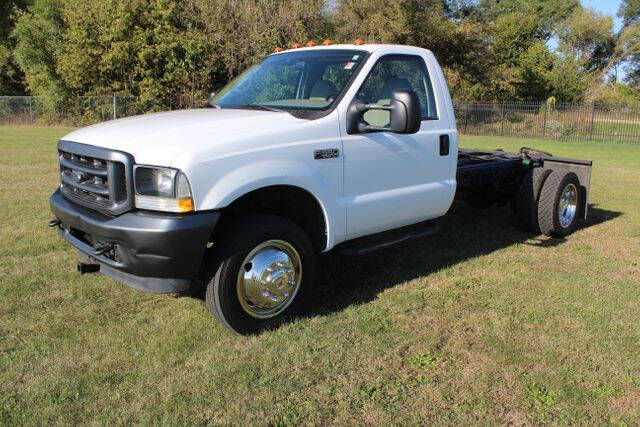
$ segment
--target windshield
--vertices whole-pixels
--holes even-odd
[[[366,55],[366,52],[351,50],[323,50],[294,51],[270,56],[247,70],[234,79],[208,101],[211,105],[223,108],[256,108],[286,110],[328,110],[345,89]]]

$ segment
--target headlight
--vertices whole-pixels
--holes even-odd
[[[194,205],[190,185],[185,174],[177,169],[143,166],[136,166],[134,170],[135,192],[135,204],[137,208],[160,211],[175,212],[189,212],[194,210]]]

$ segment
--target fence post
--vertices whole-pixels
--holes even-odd
[[[547,113],[547,102],[544,102],[544,106],[543,125],[543,130],[542,135],[544,139],[546,135],[546,131]]]
[[[32,104],[32,96],[29,96],[29,108],[30,118],[33,122]]]
[[[595,111],[596,105],[594,101],[592,109],[591,123],[590,128],[590,133],[589,140],[592,140],[593,134],[593,130]]]
[[[468,102],[465,106],[465,118],[464,129],[463,133],[465,133],[466,135],[468,121],[469,111],[469,106]]]
[[[501,135],[504,136],[504,101],[502,101],[501,104]]]
[[[117,95],[115,94],[113,94],[113,119],[115,120],[117,117]]]

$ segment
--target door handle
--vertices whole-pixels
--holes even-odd
[[[443,156],[448,156],[449,154],[450,149],[449,136],[448,134],[442,134],[444,135],[440,135],[440,155]]]

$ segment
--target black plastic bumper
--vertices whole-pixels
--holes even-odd
[[[212,211],[182,215],[163,214],[140,211],[131,212],[115,217],[107,216],[80,206],[69,201],[57,190],[50,198],[51,210],[60,221],[59,230],[61,236],[92,261],[97,261],[101,266],[100,271],[109,276],[134,288],[153,293],[169,293],[187,290],[200,269],[207,243],[220,215],[218,211]]]

